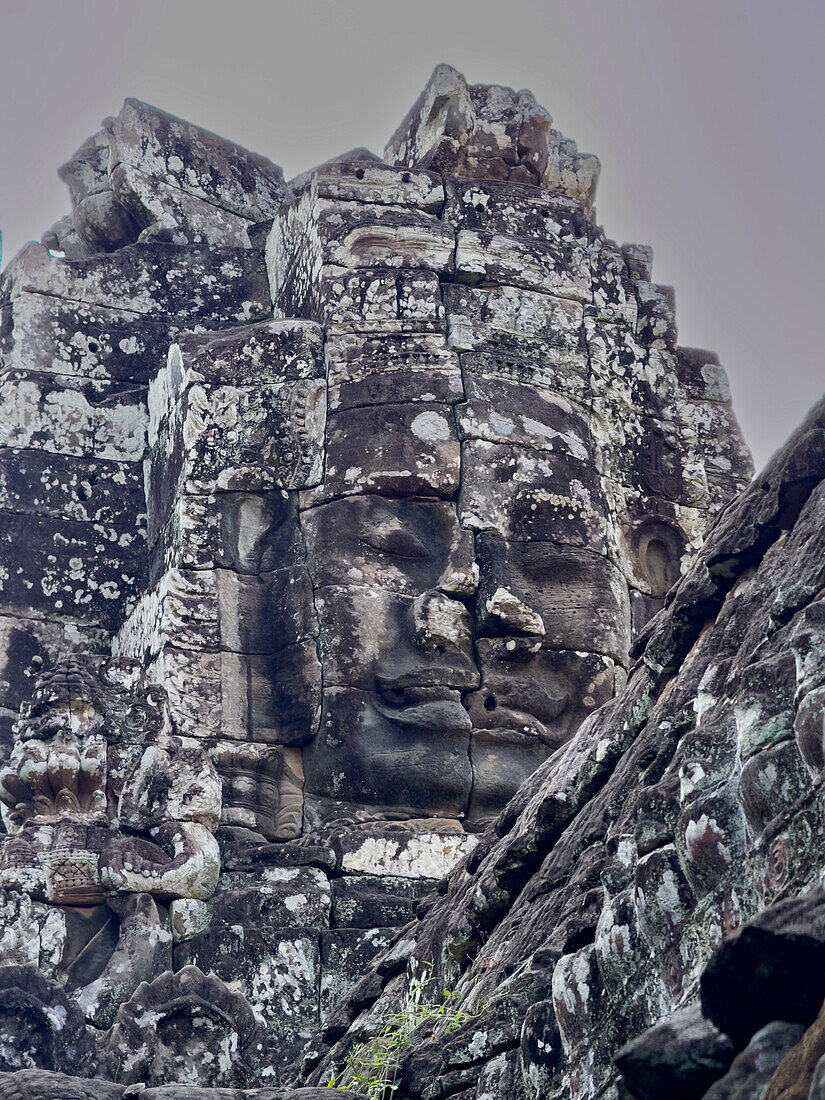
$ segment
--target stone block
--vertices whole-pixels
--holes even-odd
[[[265,272],[260,256],[252,250],[178,246],[159,243],[126,246],[113,253],[75,260],[55,258],[42,245],[30,244],[9,264],[6,274],[11,297],[23,292],[48,294],[87,305],[122,310],[155,317],[185,317],[188,323],[225,323],[246,324],[269,314],[269,296]]]
[[[402,878],[395,876],[345,875],[332,881],[332,911],[331,922],[333,928],[352,928],[363,929],[401,927],[413,919],[416,904],[435,884],[434,880]]]
[[[462,524],[477,530],[495,529],[506,538],[518,541],[553,541],[605,554],[607,549],[606,505],[599,476],[592,466],[562,453],[539,452],[533,448],[512,444],[502,445],[480,440],[462,442],[463,473],[458,505]]]
[[[471,593],[474,589],[474,553],[471,533],[460,528],[454,504],[433,500],[392,499],[370,494],[343,498],[311,508],[302,514],[301,521],[307,549],[308,565],[315,586],[320,589],[330,586],[364,586],[376,591],[394,592],[414,597],[430,589]]]
[[[542,241],[549,239],[570,240],[588,238],[589,225],[584,208],[576,200],[539,187],[496,179],[462,179],[447,176],[445,180],[445,203],[442,217],[457,229],[486,230],[509,236]]]
[[[460,284],[445,284],[443,291],[450,346],[461,351],[498,349],[527,354],[531,351],[540,354],[549,348],[564,348],[573,353],[580,350],[583,315],[582,305],[576,301],[514,286],[477,287]],[[586,362],[582,359],[581,371],[587,373]]]
[[[4,414],[0,429],[0,447],[32,449],[73,456],[132,462],[140,461],[144,454],[148,420],[145,389],[127,384],[83,380],[77,376],[60,376],[22,371],[4,373],[0,388]]]
[[[349,687],[325,689],[319,735],[303,750],[308,815],[322,820],[340,813],[347,817],[355,810],[378,816],[390,811],[413,817],[436,812],[460,815],[466,808],[471,782],[468,754],[470,724],[457,690],[428,691],[417,688],[398,693],[398,698],[385,702],[381,694]],[[375,874],[396,874],[390,865],[379,868],[376,864],[371,871],[365,866],[356,869]],[[317,805],[312,809],[310,795]]]
[[[108,139],[110,171],[119,165],[137,170],[156,181],[203,200],[223,210],[253,221],[271,219],[289,194],[281,169],[268,160],[210,132],[135,99],[128,98],[118,116],[106,120],[104,125]]]
[[[353,408],[332,413],[328,417],[326,445],[326,467],[322,484],[308,496],[308,502],[317,502],[355,493],[377,493],[389,496],[431,496],[449,498],[455,495],[460,481],[460,453],[452,407],[428,402]]]
[[[438,213],[444,201],[444,190],[440,174],[388,165],[366,150],[353,150],[352,152],[324,163],[290,181],[290,187],[296,196],[312,188],[318,197],[346,202],[353,201],[371,204],[413,206],[429,212]]]
[[[4,448],[0,450],[0,508],[4,510],[106,524],[128,521],[140,528],[145,522],[145,508],[142,467],[139,463],[56,454],[50,451]]]
[[[448,348],[443,333],[384,334],[380,335],[355,332],[331,333],[325,347],[328,380],[330,387],[365,380],[375,375],[394,375],[400,372],[421,374],[424,386],[428,377],[438,373],[453,374],[459,369],[458,357]]]
[[[518,444],[544,451],[565,453],[584,462],[590,461],[593,450],[587,413],[562,397],[498,379],[470,374],[465,381],[467,400],[456,408],[459,433],[461,440],[482,440],[493,443]]]
[[[325,1017],[350,988],[363,974],[376,955],[392,942],[396,929],[392,927],[383,928],[374,927],[368,929],[354,928],[326,931],[321,938],[321,1016]]]
[[[591,300],[591,285],[590,268],[587,250],[581,246],[545,241],[540,244],[487,231],[460,230],[456,238],[455,259],[455,271],[457,280],[471,285],[482,282],[536,291],[577,302],[585,303]]]
[[[327,267],[322,274],[319,291],[319,320],[331,334],[338,331],[383,334],[443,332],[444,315],[438,275],[434,271],[405,269],[400,271],[384,268],[350,270]]]

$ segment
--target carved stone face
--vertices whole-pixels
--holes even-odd
[[[707,353],[678,349],[672,293],[651,283],[650,250],[609,241],[591,216],[598,163],[551,129],[549,116],[520,93],[468,89],[458,74],[441,70],[386,149],[385,161],[358,150],[293,181],[266,234],[265,258],[274,318],[222,333],[184,333],[151,386],[147,506],[154,586],[119,634],[120,651],[152,656],[153,675],[169,687],[179,728],[208,742],[224,773],[224,822],[283,840],[302,831],[348,819],[458,817],[475,828],[500,809],[524,777],[622,684],[632,636],[655,610],[720,502],[733,496],[751,468],[729,410],[723,372]],[[290,779],[283,789],[260,779],[280,771]],[[248,746],[249,761],[232,763],[235,744]]]
[[[376,378],[403,388],[407,402],[335,411],[329,437],[338,441],[342,460],[328,457],[326,481],[305,495],[301,524],[314,592],[324,689],[319,732],[303,751],[309,814],[325,818],[340,801],[342,812],[461,816],[480,821],[500,809],[524,777],[572,734],[584,716],[614,693],[616,662],[626,662],[630,623],[627,581],[606,556],[611,521],[594,469],[581,460],[591,454],[587,426],[568,402],[509,382],[473,377],[474,401],[434,404],[428,400],[441,379],[425,371]],[[356,467],[341,472],[339,461],[349,461],[364,422],[374,423],[371,447],[360,447]],[[406,477],[414,478],[414,496],[399,495]],[[534,447],[535,439],[555,441],[553,450]]]

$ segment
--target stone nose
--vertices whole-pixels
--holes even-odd
[[[437,653],[456,650],[469,655],[472,651],[473,630],[471,617],[466,607],[460,602],[439,591],[431,589],[418,596],[413,603],[413,616],[416,641],[425,651]]]
[[[497,532],[485,531],[476,536],[476,552],[480,577],[476,603],[476,614],[478,634],[489,636],[513,635],[542,638],[546,632],[542,616],[531,604],[529,593],[524,591],[524,585],[515,583],[519,571],[511,569],[509,548],[505,539]]]
[[[489,633],[500,633],[542,637],[546,634],[544,622],[541,615],[507,587],[497,586],[490,597],[480,596],[485,601],[482,613]]]

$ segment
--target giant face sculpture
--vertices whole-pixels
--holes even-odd
[[[499,810],[524,778],[621,684],[633,634],[658,606],[713,514],[750,473],[749,459],[730,413],[723,373],[710,355],[677,348],[671,294],[650,282],[650,251],[609,241],[590,216],[598,164],[552,130],[546,113],[504,89],[468,88],[453,70],[440,69],[387,148],[386,163],[359,151],[293,181],[294,198],[279,210],[265,244],[275,320],[225,334],[183,337],[153,386],[149,508],[157,584],[119,636],[120,648],[151,655],[182,728],[207,740],[215,761],[228,761],[244,745],[244,783],[224,767],[224,821],[248,821],[272,838],[344,819],[452,817],[476,827]],[[251,775],[282,777],[266,789],[280,807],[249,807]]]

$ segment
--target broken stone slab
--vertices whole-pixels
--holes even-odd
[[[192,244],[236,248],[249,248],[251,243],[246,229],[251,223],[247,220],[152,177],[132,166],[121,164],[115,166],[110,175],[113,194],[121,207],[126,210],[139,230],[138,243],[157,241],[178,245]]]
[[[468,86],[463,75],[444,64],[437,66],[424,90],[388,143],[383,156],[388,163],[428,168],[459,176],[501,179],[541,185],[591,205],[594,200],[600,162],[589,154],[579,154],[575,144],[552,129],[552,119],[530,93],[492,85]]]
[[[718,1027],[731,1037],[740,1050],[757,1030],[776,1019],[808,1025],[816,1018],[825,996],[825,898],[820,889],[805,895],[777,902],[735,932],[714,954],[702,975],[701,990],[703,1012]]]
[[[252,221],[258,221],[273,217],[290,193],[281,169],[268,160],[208,131],[135,99],[128,98],[119,115],[104,122],[109,148],[109,173],[113,175],[118,166],[136,169],[150,178]]]
[[[731,401],[730,387],[726,372],[716,353],[702,349],[681,346],[676,349],[677,368],[680,382],[688,396],[695,400],[717,402],[725,404]]]
[[[89,255],[104,252],[111,252],[135,241],[139,230],[112,192],[108,173],[109,161],[109,145],[105,131],[101,131],[86,140],[58,171],[59,178],[66,184],[71,202],[70,222],[72,230]]]
[[[322,969],[320,986],[321,1014],[325,1017],[363,974],[367,966],[378,953],[388,947],[395,937],[396,927],[371,927],[328,930],[321,934],[321,965]]]
[[[379,157],[365,149],[355,149],[305,172],[288,182],[294,196],[299,196],[311,188],[319,198],[347,202],[352,201],[385,205],[412,206],[428,212],[439,213],[444,201],[444,189],[441,176],[437,173],[387,165]]]
[[[270,300],[265,271],[260,257],[252,250],[178,246],[160,243],[126,246],[111,254],[103,254],[80,260],[53,258],[43,246],[36,244],[27,245],[8,266],[6,274],[11,297],[26,292],[45,294],[91,306],[129,311],[137,316],[186,317],[188,324],[232,322],[242,325],[265,317],[270,313]]]
[[[702,1095],[713,1082],[727,1071],[733,1059],[734,1049],[731,1041],[703,1016],[698,1005],[675,1012],[617,1051],[614,1060],[627,1090],[637,1100],[671,1100],[691,1100]]]
[[[324,872],[315,867],[265,867],[250,879],[249,875],[228,875],[229,879],[243,879],[250,885],[237,887],[224,876],[211,903],[210,924],[218,928],[240,922],[274,927],[292,926],[310,929],[329,928],[331,905],[330,882]]]

